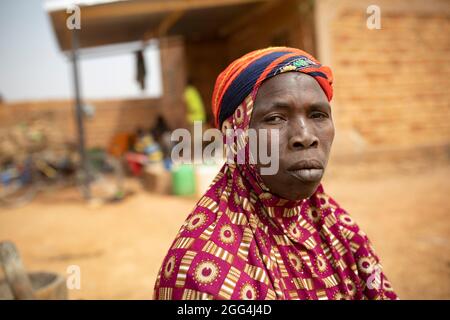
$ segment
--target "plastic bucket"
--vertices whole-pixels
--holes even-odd
[[[190,196],[194,195],[196,190],[195,183],[195,178],[194,169],[193,165],[187,164],[181,164],[172,166],[172,188],[173,194],[181,196]]]

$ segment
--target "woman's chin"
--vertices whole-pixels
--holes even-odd
[[[296,201],[306,199],[312,196],[315,192],[320,184],[320,181],[312,183],[306,185],[304,184],[303,183],[301,187],[297,187],[293,186],[293,192],[289,194],[287,194],[284,198],[289,199],[287,200],[292,200]]]
[[[290,175],[285,175],[277,179],[272,176],[262,176],[262,180],[272,193],[284,199],[295,201],[302,200],[310,197],[314,194],[321,182],[321,178],[314,181],[306,182],[308,181],[302,181]]]
[[[288,200],[294,201],[298,201],[309,198],[313,195],[317,188],[318,184],[315,186],[306,190],[303,190],[299,191],[294,189],[293,192],[287,193],[282,193],[270,191],[281,198]]]

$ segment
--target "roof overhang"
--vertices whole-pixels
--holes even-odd
[[[182,36],[186,39],[196,41],[224,37],[239,28],[239,21],[245,20],[249,14],[262,7],[266,7],[277,2],[277,0],[47,0],[44,5],[50,17],[59,46],[62,51],[67,51],[71,49],[71,30],[66,26],[66,21],[73,12],[66,9],[76,4],[80,9],[80,27],[78,31],[79,43],[79,48],[86,48],[135,41],[146,41],[150,39],[166,36]]]

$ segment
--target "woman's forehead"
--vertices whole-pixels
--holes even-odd
[[[298,72],[287,72],[269,79],[263,83],[259,89],[255,98],[255,104],[279,103],[277,104],[285,103],[289,103],[291,99],[309,101],[313,103],[321,103],[328,104],[327,98],[317,81],[312,77],[306,74]]]

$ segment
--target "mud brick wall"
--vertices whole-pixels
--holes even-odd
[[[333,109],[337,130],[337,152],[351,153],[367,150],[386,150],[419,148],[429,146],[442,146],[444,151],[448,153],[450,141],[450,5],[449,1],[413,1],[407,0],[385,1],[340,1],[318,0],[316,4],[316,26],[319,56],[322,62],[332,66],[335,77]],[[366,26],[367,17],[366,8],[372,4],[378,5],[381,11],[381,30],[369,30]]]
[[[137,127],[147,128],[152,125],[155,118],[161,111],[161,104],[159,100],[147,99],[149,100],[130,100],[104,101],[94,100],[85,102],[95,108],[95,115],[91,118],[85,118],[86,143],[90,147],[98,146],[105,147],[110,143],[111,139],[116,133],[134,131]],[[74,102],[64,100],[60,101],[47,101],[31,102],[13,103],[5,105],[0,105],[0,127],[5,128],[38,120],[45,123],[50,129],[45,131],[51,135],[50,141],[57,143],[62,143],[66,141],[76,141],[77,137],[76,132],[75,111],[73,103]]]

